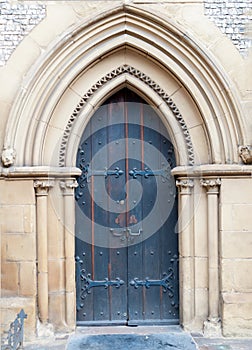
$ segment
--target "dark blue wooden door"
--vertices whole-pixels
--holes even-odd
[[[174,150],[162,121],[153,108],[135,93],[127,89],[122,89],[107,100],[97,110],[86,127],[81,139],[77,156],[77,166],[83,171],[78,180],[79,186],[76,190],[76,269],[77,325],[102,324],[177,324],[179,316],[178,262],[177,211],[177,194],[174,179],[171,175],[171,170],[175,165]]]

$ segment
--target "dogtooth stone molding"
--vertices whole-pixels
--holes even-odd
[[[60,148],[59,161],[59,166],[61,167],[65,166],[65,154],[69,136],[73,125],[76,119],[79,116],[82,109],[87,102],[96,91],[105,84],[116,77],[123,74],[129,74],[137,78],[153,89],[165,102],[168,106],[172,112],[179,124],[183,132],[187,148],[188,154],[188,165],[194,165],[194,152],[192,143],[190,135],[185,122],[178,108],[170,96],[154,81],[147,75],[131,66],[127,65],[122,65],[114,70],[107,74],[94,84],[81,99],[76,107],[73,112],[69,119],[63,135]]]

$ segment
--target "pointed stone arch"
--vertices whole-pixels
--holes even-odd
[[[62,101],[62,95],[80,78],[105,58],[115,56],[118,51],[129,50],[137,53],[148,60],[153,69],[159,67],[163,74],[169,75],[179,86],[195,106],[198,111],[198,118],[192,126],[188,126],[191,116],[187,116],[181,111],[181,107],[160,82],[154,75],[151,79],[171,98],[182,115],[188,129],[194,149],[199,153],[202,146],[198,141],[195,125],[201,125],[201,136],[205,143],[202,152],[205,156],[196,162],[211,163],[229,163],[238,162],[237,145],[243,144],[244,128],[239,117],[241,113],[236,96],[236,92],[211,56],[204,53],[199,44],[170,19],[155,16],[149,12],[130,5],[115,8],[99,15],[92,21],[77,26],[56,42],[54,46],[43,55],[37,64],[33,68],[32,74],[27,74],[13,107],[8,121],[4,148],[17,151],[15,165],[51,165],[45,154],[49,142],[48,135],[56,130],[51,129],[54,110]],[[86,91],[104,76],[123,64],[130,66],[130,59],[122,58],[120,64],[116,64],[112,70],[104,66],[104,74],[90,79],[89,86]],[[59,132],[55,133],[59,143],[70,115],[62,117],[64,128],[60,121],[56,123]],[[53,165],[56,165],[57,160],[53,158]],[[189,164],[183,161],[180,165]],[[145,76],[150,76],[146,70]],[[141,70],[136,66],[136,71]]]
[[[59,166],[66,166],[66,155],[68,140],[70,136],[72,127],[76,120],[81,114],[84,107],[91,97],[95,93],[105,84],[109,83],[109,82],[117,77],[122,75],[129,75],[134,77],[138,79],[143,82],[155,92],[166,104],[171,111],[179,126],[180,127],[184,137],[184,141],[187,155],[187,165],[194,165],[194,152],[192,143],[189,131],[185,122],[178,108],[170,96],[154,81],[147,75],[131,66],[127,65],[122,65],[104,76],[95,83],[84,95],[80,100],[70,117],[67,124],[61,141],[59,159]],[[130,79],[125,76],[125,82]],[[72,159],[75,153],[76,155],[76,151],[71,157]]]
[[[218,196],[220,184],[218,177],[220,173],[241,171],[223,164],[239,163],[237,146],[244,144],[246,137],[242,110],[238,102],[240,96],[220,65],[198,41],[170,18],[166,18],[131,5],[123,5],[99,14],[90,21],[78,24],[61,35],[44,53],[25,76],[11,110],[6,129],[3,159],[4,166],[16,165],[3,171],[4,176],[26,178],[35,183],[37,197],[48,192],[48,200],[36,201],[36,220],[38,224],[35,233],[40,238],[48,237],[49,242],[60,242],[58,247],[61,267],[60,287],[57,291],[60,296],[61,316],[53,312],[57,300],[47,296],[56,294],[49,287],[47,279],[38,282],[38,304],[44,306],[44,310],[39,309],[41,320],[72,329],[75,327],[74,234],[74,189],[77,185],[74,178],[80,174],[80,170],[75,168],[76,153],[81,136],[90,118],[107,97],[123,87],[128,87],[136,92],[154,107],[167,128],[174,144],[178,168],[174,170],[179,190],[179,222],[181,281],[181,324],[191,330],[200,328],[208,316],[218,316],[219,291],[218,286],[218,238],[213,243],[212,232],[218,233]],[[36,259],[46,261],[48,256],[54,259],[54,249],[44,240],[43,249],[38,249]],[[215,256],[214,283],[208,283],[208,278],[213,273],[207,274],[208,259],[213,251]],[[206,208],[213,194],[215,205],[211,207],[208,216]],[[210,301],[209,284],[214,294],[214,304]],[[44,224],[48,215],[51,221],[47,228]],[[208,245],[207,237],[211,239],[209,252],[205,250]],[[208,315],[208,302],[214,312]],[[211,178],[198,181],[202,175]],[[199,265],[205,269],[201,276]],[[44,274],[50,276],[51,272],[46,270]],[[207,189],[207,194],[203,193],[202,187]],[[50,180],[55,180],[54,188]],[[42,310],[46,317],[41,317]],[[41,213],[45,214],[45,221]]]

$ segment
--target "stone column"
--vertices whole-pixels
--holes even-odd
[[[207,192],[207,217],[208,239],[208,272],[209,276],[208,278],[209,282],[208,287],[209,294],[208,301],[208,305],[209,311],[208,320],[204,324],[204,332],[206,336],[215,336],[221,334],[221,324],[219,316],[219,257],[218,253],[219,249],[219,241],[218,202],[219,187],[221,184],[221,180],[217,178],[217,179],[201,179],[201,185],[206,188]]]
[[[74,329],[75,325],[75,262],[74,258],[75,250],[75,207],[74,190],[78,185],[77,180],[70,178],[72,179],[68,179],[60,181],[60,187],[61,187],[64,199],[64,242],[65,264],[65,320],[68,327]]]
[[[180,270],[180,304],[182,320],[183,326],[185,327],[191,323],[194,317],[194,263],[193,240],[193,233],[192,226],[193,222],[192,203],[192,197],[191,195],[193,186],[194,186],[193,180],[189,179],[179,179],[175,182],[179,189],[179,211],[178,215],[179,225],[179,242],[180,264],[179,262]]]
[[[34,180],[34,186],[36,193],[36,212],[37,234],[37,252],[38,274],[38,309],[40,321],[44,324],[48,324],[48,241],[47,218],[47,211],[48,207],[47,203],[48,197],[48,192],[50,187],[53,187],[53,180]]]

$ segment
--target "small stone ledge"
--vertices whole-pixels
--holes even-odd
[[[231,165],[225,164],[205,164],[207,165],[189,166],[178,166],[172,169],[171,173],[176,176],[182,177],[186,177],[197,178],[205,176],[220,177],[218,176],[225,177],[252,177],[252,167],[248,165],[230,164]]]
[[[9,178],[39,178],[37,177],[44,178],[66,178],[79,176],[81,175],[81,171],[79,168],[75,167],[61,167],[39,166],[28,166],[20,167],[16,166],[14,167],[6,168],[0,167],[0,177]]]

